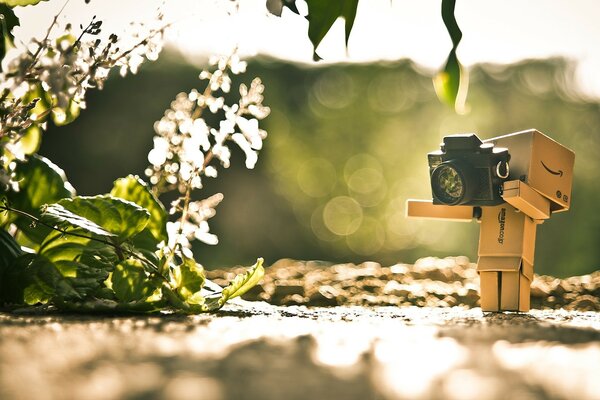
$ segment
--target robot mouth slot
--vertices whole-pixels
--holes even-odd
[[[555,175],[561,177],[563,176],[563,171],[561,170],[555,171],[549,168],[544,162],[540,160],[540,161],[542,165],[550,174]]]

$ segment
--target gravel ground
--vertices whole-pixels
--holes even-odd
[[[429,257],[418,260],[414,265],[401,264],[385,267],[373,262],[367,262],[359,265],[349,264],[334,264],[311,261],[307,262],[285,259],[278,261],[269,268],[263,281],[244,296],[246,300],[263,301],[276,305],[335,306],[339,305],[447,307],[460,306],[470,308],[479,306],[479,280],[475,264],[465,257],[450,257],[443,259]],[[572,277],[565,279],[536,275],[531,287],[531,308],[536,309],[561,309],[585,311],[600,311],[600,270],[589,275]],[[244,269],[234,268],[227,270],[208,271],[208,277],[217,283],[223,285]]]
[[[371,263],[356,266],[282,260],[269,269],[262,286],[245,297],[272,301],[237,301],[216,314],[193,316],[164,315],[142,316],[90,316],[53,313],[0,313],[0,399],[214,399],[465,399],[600,399],[600,313],[592,309],[598,305],[598,274],[559,281],[549,277],[536,277],[536,289],[555,300],[536,295],[535,309],[528,313],[483,314],[477,306],[477,280],[466,258],[420,260],[415,266],[403,265],[384,267]],[[229,276],[231,270],[210,273],[217,280]]]

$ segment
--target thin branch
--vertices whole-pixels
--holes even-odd
[[[71,0],[67,0],[59,11],[54,17],[52,22],[48,28],[45,36],[43,40],[39,44],[37,51],[33,55],[33,59],[31,63],[27,68],[27,72],[37,63],[37,59],[44,47],[45,47],[45,43],[48,39],[53,28],[57,23],[59,17],[62,13],[70,1]]]

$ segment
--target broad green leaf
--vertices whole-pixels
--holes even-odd
[[[77,293],[76,299],[82,299],[94,294],[103,287],[103,283],[108,277],[114,266],[118,261],[118,257],[113,246],[91,238],[91,234],[87,230],[81,229],[72,229],[68,235],[55,231],[51,232],[40,246],[39,254],[53,263],[68,283]],[[73,297],[70,293],[61,293],[57,295],[67,299]]]
[[[438,73],[434,78],[434,87],[439,99],[455,109],[459,112],[463,110],[466,98],[467,82],[467,76],[456,55],[457,48],[462,38],[462,33],[457,23],[454,13],[456,0],[442,0],[442,18],[450,36],[453,45],[445,65],[444,70]]]
[[[173,268],[171,273],[175,288],[182,298],[189,303],[199,304],[204,302],[199,293],[204,285],[205,279],[204,271],[202,267],[196,263],[194,259],[183,256],[183,263]]]
[[[9,7],[22,6],[35,5],[42,1],[49,1],[47,0],[0,0],[0,4],[1,3],[8,5]]]
[[[26,270],[22,272],[28,275],[26,279],[30,283],[23,289],[23,303],[30,305],[41,303],[45,304],[54,297],[59,286],[61,286],[61,290],[71,291],[68,285],[64,285],[64,281],[61,275],[54,265],[44,258],[35,258],[31,263],[27,265]]]
[[[102,236],[110,237],[116,235],[107,231],[100,226],[88,219],[74,213],[57,203],[43,207],[42,218],[45,222],[57,224],[68,224],[72,226],[81,228],[85,231],[91,233]]]
[[[54,264],[45,258],[37,256],[33,254],[24,254],[15,260],[15,261],[9,268],[5,270],[3,276],[0,296],[3,301],[16,304],[27,304],[31,305],[39,303],[46,303],[51,300],[58,294],[65,295],[69,297],[77,297],[77,293],[63,277]]]
[[[0,1],[0,15],[2,19],[0,21],[0,34],[2,35],[0,38],[0,61],[3,60],[5,55],[8,50],[14,47],[13,41],[14,37],[12,33],[13,28],[19,25],[19,20],[14,13],[12,9],[7,6],[5,1]],[[2,67],[0,62],[0,71],[2,71]]]
[[[115,268],[112,274],[111,280],[112,286],[116,296],[120,301],[127,302],[139,301],[145,299],[152,293],[154,289],[145,271],[141,262],[137,260],[128,259],[119,263]]]
[[[167,213],[163,205],[154,195],[149,189],[147,185],[137,176],[130,175],[116,180],[110,195],[126,200],[130,201],[147,210],[150,212],[150,219],[148,223],[147,228],[158,243],[159,242],[167,239],[166,224],[168,217]]]
[[[122,241],[131,238],[142,231],[148,223],[150,216],[148,211],[134,203],[107,195],[89,197],[85,196],[79,196],[72,199],[62,199],[58,204],[68,211],[92,222],[104,230],[116,236],[118,241]],[[77,224],[78,220],[72,220],[65,217],[64,222],[77,226],[84,227]],[[46,211],[53,206],[48,206]]]
[[[18,257],[23,254],[20,246],[10,234],[4,229],[0,229],[0,276],[3,268],[7,267]]]
[[[257,261],[246,273],[236,276],[232,282],[227,286],[223,290],[220,297],[216,302],[213,301],[207,302],[210,309],[216,309],[222,307],[228,300],[242,295],[257,284],[261,280],[264,275],[263,259],[259,258]]]
[[[314,48],[313,59],[316,61],[322,58],[315,52],[318,46],[336,20],[341,17],[345,19],[345,38],[347,47],[350,34],[355,20],[358,3],[358,0],[337,0],[333,1],[317,0],[307,0],[308,12],[307,18],[309,22],[308,36],[312,43]]]
[[[56,202],[64,198],[72,197],[75,192],[73,188],[68,182],[63,171],[49,160],[43,157],[36,155],[23,162],[17,162],[15,173],[15,181],[19,182],[19,192],[11,191],[5,194],[10,206],[38,217],[40,216],[40,207],[44,204]],[[35,243],[40,243],[49,232],[47,227],[32,225],[31,218],[11,214],[9,221],[15,223],[20,230],[24,234]]]

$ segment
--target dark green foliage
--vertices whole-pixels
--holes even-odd
[[[128,177],[119,179],[115,181],[113,188],[110,193],[111,196],[130,201],[147,210],[150,212],[150,219],[146,228],[156,241],[156,243],[167,239],[166,225],[167,219],[167,213],[164,207],[151,192],[146,184],[138,176],[129,175]]]
[[[149,278],[141,262],[137,260],[133,260],[129,259],[121,262],[114,268],[111,279],[112,288],[115,294],[117,299],[125,303],[142,301],[146,299],[152,292],[154,288],[148,278]]]
[[[43,211],[40,218],[8,205],[2,205],[3,212],[36,222],[33,231],[43,228],[50,233],[30,237],[40,239],[31,243],[38,249],[36,254],[24,253],[18,244],[6,230],[0,230],[0,304],[40,304],[49,303],[67,310],[91,312],[111,311],[150,312],[169,308],[188,313],[204,312],[221,308],[227,299],[241,295],[263,275],[262,259],[252,268],[249,275],[234,280],[224,292],[212,293],[210,305],[206,303],[203,292],[205,282],[204,271],[192,258],[157,249],[157,244],[166,238],[166,213],[163,206],[137,177],[127,177],[116,182],[112,193],[134,201],[107,195],[88,197],[62,198],[56,203],[42,206]],[[31,205],[40,199],[27,198],[19,204]],[[50,183],[45,184],[65,185],[63,179]],[[41,186],[39,190],[53,192],[50,187]],[[30,192],[23,190],[19,196],[26,196]]]
[[[19,182],[20,188],[19,192],[9,191],[4,195],[12,207],[30,214],[36,217],[40,217],[40,207],[45,204],[57,202],[61,199],[70,197],[74,195],[74,190],[67,180],[63,171],[46,158],[36,155],[24,161],[18,161],[15,173],[15,181]],[[29,240],[38,244],[50,231],[47,227],[32,225],[32,220],[24,215],[11,214],[7,222],[13,222]]]

